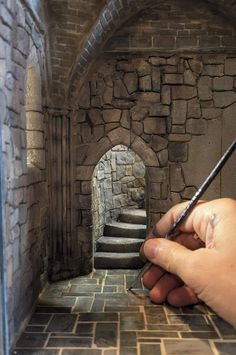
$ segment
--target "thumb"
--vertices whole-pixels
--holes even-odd
[[[176,275],[180,277],[187,284],[193,273],[193,264],[191,267],[194,257],[194,251],[192,251],[180,244],[163,238],[148,239],[144,244],[144,253],[147,259],[148,259],[154,264],[160,266],[167,271]]]

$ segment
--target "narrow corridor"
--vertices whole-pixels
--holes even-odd
[[[212,355],[221,354],[234,355],[236,351],[236,333],[235,329],[216,316],[209,308],[202,304],[193,307],[173,308],[167,305],[155,305],[150,302],[146,291],[140,283],[133,293],[126,291],[137,274],[138,270],[96,270],[90,275],[48,285],[40,296],[34,313],[19,340],[13,353],[15,355],[148,355]]]

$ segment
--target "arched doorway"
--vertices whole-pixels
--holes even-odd
[[[130,148],[124,145],[116,145],[102,156],[95,168],[92,181],[92,216],[93,220],[94,260],[96,268],[117,268],[136,267],[141,265],[138,252],[146,233],[145,185],[146,185],[145,166],[141,158]]]

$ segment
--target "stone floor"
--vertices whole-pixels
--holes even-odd
[[[140,284],[133,294],[126,291],[137,273],[137,270],[96,270],[90,275],[48,285],[40,296],[36,309],[25,330],[18,341],[13,352],[14,355],[102,355],[182,355],[236,355],[236,330],[218,317],[205,305],[200,305],[178,309],[173,308],[167,305],[155,305],[150,302],[147,296],[147,292]]]

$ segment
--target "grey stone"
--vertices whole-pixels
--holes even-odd
[[[136,121],[136,120],[139,121],[148,116],[149,111],[148,108],[137,105],[135,106],[131,109],[131,111],[132,119]]]
[[[160,151],[166,148],[168,144],[168,140],[164,138],[157,135],[154,135],[152,138],[152,148],[156,151]]]
[[[204,68],[204,74],[211,76],[223,76],[224,74],[224,65],[222,64],[213,64],[211,65],[205,65]]]
[[[170,177],[171,191],[175,192],[179,192],[183,190],[185,188],[185,184],[182,170],[181,165],[177,164],[171,164],[170,167]]]
[[[203,108],[202,111],[202,117],[206,119],[215,119],[221,117],[222,111],[220,108],[216,108],[212,107],[213,108]]]
[[[184,124],[186,120],[187,108],[187,102],[184,100],[174,100],[172,103],[172,111],[171,109],[172,123],[175,124]]]
[[[156,67],[152,67],[152,73],[151,77],[152,83],[152,87],[153,91],[155,91],[160,92],[161,81],[160,74],[160,69]]]
[[[133,174],[135,178],[140,179],[145,177],[145,167],[142,161],[138,162],[135,162],[133,166]]]
[[[177,85],[172,87],[172,98],[173,100],[180,99],[187,100],[197,96],[197,91],[195,87],[188,86],[184,85],[180,86]]]
[[[225,92],[214,92],[213,94],[213,98],[215,106],[215,107],[220,108],[224,108],[229,106],[236,101],[236,93],[233,91],[229,91]]]
[[[188,155],[188,153],[187,144],[183,142],[169,142],[169,157],[170,161],[175,162],[183,162],[187,161]]]
[[[152,87],[151,76],[149,75],[145,75],[147,76],[140,77],[139,80],[139,89],[142,91],[151,91]]]
[[[93,125],[97,125],[105,123],[103,122],[101,110],[97,109],[90,109],[88,112],[88,116],[90,120],[90,121]]]
[[[196,79],[191,70],[186,70],[184,73],[184,84],[192,86],[196,85]]]
[[[197,135],[200,135],[206,133],[207,128],[207,124],[206,120],[202,119],[188,119],[186,123],[186,132],[189,133]]]
[[[144,93],[140,93],[139,95],[139,99],[140,101],[149,102],[153,103],[160,102],[160,94],[158,93],[150,92],[146,92]]]
[[[173,73],[175,74],[164,74],[163,79],[163,83],[166,84],[183,84],[183,76],[181,74],[177,74]]]
[[[201,76],[198,82],[198,91],[199,99],[202,100],[208,100],[212,99],[212,80],[211,78],[206,76]]]
[[[110,104],[112,103],[113,95],[113,87],[106,86],[106,87],[103,94],[103,103],[106,104]]]
[[[236,58],[227,58],[225,62],[225,74],[228,75],[236,75]]]
[[[187,117],[190,118],[200,118],[201,116],[201,111],[200,104],[198,98],[193,98],[195,99],[188,100],[187,107]]]
[[[117,109],[108,109],[103,111],[103,115],[104,121],[108,123],[109,122],[119,122],[121,117],[121,110]]]
[[[161,91],[161,100],[162,104],[170,105],[171,101],[171,91],[170,86],[164,85],[163,84]]]
[[[123,80],[129,94],[131,94],[138,90],[138,78],[136,73],[127,73],[126,75],[125,73]]]
[[[144,120],[144,133],[151,134],[165,134],[166,132],[166,120],[163,118],[154,118],[150,117],[145,119]]]
[[[213,79],[213,89],[217,91],[232,90],[233,90],[233,77],[228,76],[224,76],[222,77],[217,77]]]
[[[120,98],[128,98],[129,96],[129,95],[127,91],[126,87],[121,79],[119,79],[114,81],[114,97],[119,99]]]
[[[149,110],[150,114],[150,116],[169,116],[170,112],[169,106],[165,105],[164,105],[157,103],[158,104],[153,104],[151,105]]]
[[[134,162],[135,157],[134,156],[133,152],[129,151],[125,151],[127,152],[117,152],[116,155],[116,160],[118,165],[120,165],[133,164]]]

